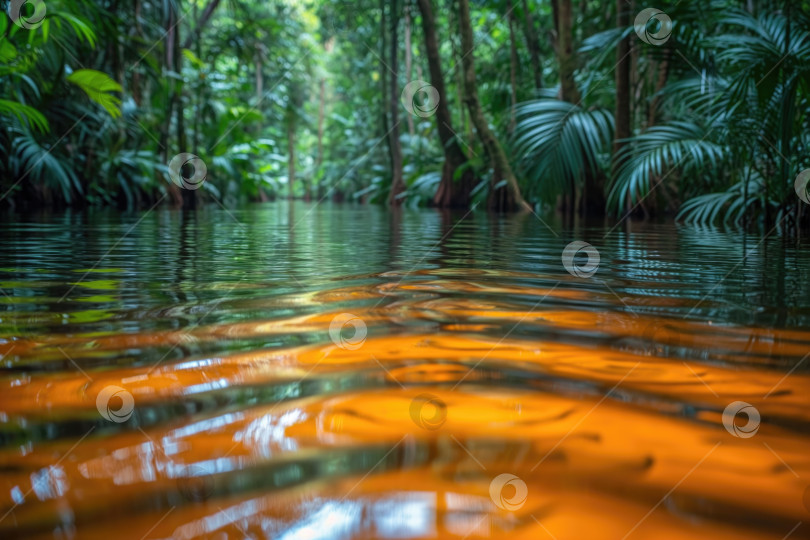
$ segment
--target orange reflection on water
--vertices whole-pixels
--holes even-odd
[[[329,342],[206,355],[139,365],[112,365],[90,370],[57,370],[0,380],[6,444],[1,451],[0,532],[5,537],[108,538],[112,530],[128,538],[496,538],[784,538],[796,524],[810,519],[804,499],[810,476],[808,421],[810,376],[777,368],[776,358],[802,358],[810,338],[805,332],[733,327],[618,312],[531,308],[540,298],[585,299],[582,292],[444,281],[347,288],[297,297],[297,302],[326,303],[351,296],[373,302],[351,312],[368,326],[368,338],[354,350]],[[146,332],[129,335],[37,337],[17,340],[3,350],[25,363],[106,351],[286,335],[292,333],[326,335],[339,310],[289,318],[209,325],[184,332]],[[101,420],[96,397],[106,386],[122,387],[134,397],[133,417],[122,423]],[[763,418],[754,437],[735,437],[723,423],[723,409],[738,399],[754,406]],[[491,490],[493,479],[507,472],[526,484],[527,496],[516,509],[502,508]],[[396,302],[376,307],[374,299],[415,293],[404,307]],[[524,293],[528,307],[499,300],[499,295]],[[476,297],[432,295],[438,285],[446,291],[476,293]],[[605,337],[598,345],[579,339],[584,331]],[[502,492],[507,501],[517,492]]]

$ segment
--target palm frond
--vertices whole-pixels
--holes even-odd
[[[44,133],[49,131],[49,124],[45,116],[37,110],[27,105],[15,101],[0,99],[0,115],[11,116],[16,117],[20,122],[40,131]]]
[[[526,193],[533,198],[549,202],[562,192],[564,186],[580,182],[586,172],[596,172],[613,136],[613,116],[605,109],[586,110],[576,105],[554,99],[539,99],[519,104],[516,109],[516,126],[512,141],[512,148],[527,182]]]
[[[652,187],[654,179],[658,182],[674,170],[686,172],[703,168],[714,170],[728,157],[729,149],[709,138],[714,127],[709,128],[692,122],[677,121],[666,124],[652,127],[648,131],[633,138],[630,145],[626,146],[618,156],[619,163],[624,163],[619,169],[611,187],[608,199],[608,209],[619,214],[625,203],[633,204],[646,197]]]
[[[683,204],[677,217],[688,223],[698,225],[707,225],[715,223],[721,218],[724,224],[741,224],[745,215],[755,215],[755,209],[770,205],[775,208],[776,204],[768,200],[765,180],[760,174],[751,168],[746,168],[743,173],[746,177],[724,191],[702,195],[691,198]]]

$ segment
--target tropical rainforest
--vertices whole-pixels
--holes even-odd
[[[810,1],[657,0],[653,6],[633,0],[92,0],[3,0],[0,27],[0,204],[5,210],[100,206],[127,208],[222,206],[284,198],[364,204],[564,213],[617,219],[669,215],[685,222],[798,230],[810,220],[806,207],[810,154]]]

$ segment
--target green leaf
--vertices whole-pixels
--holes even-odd
[[[74,72],[66,78],[68,81],[80,87],[88,96],[93,101],[99,104],[114,118],[121,116],[121,109],[120,111],[121,100],[115,96],[110,92],[120,92],[122,89],[120,85],[104,73],[95,70],[87,69],[82,69]]]
[[[17,50],[8,40],[2,39],[4,40],[0,40],[0,63],[10,63],[17,55]]]
[[[191,50],[187,49],[182,49],[182,54],[198,69],[202,69],[205,67],[205,63],[196,56]]]
[[[0,115],[14,116],[24,123],[27,122],[33,127],[44,133],[49,131],[49,125],[47,119],[38,111],[32,107],[13,101],[0,99]]]
[[[95,47],[96,41],[96,35],[88,23],[72,14],[62,11],[54,12],[54,16],[67,22],[80,40],[87,41],[89,45]]]

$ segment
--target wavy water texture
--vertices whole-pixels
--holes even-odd
[[[303,205],[285,203],[227,212],[67,215],[3,222],[0,277],[0,538],[539,538],[572,539],[801,538],[810,536],[810,286],[808,245],[786,246],[780,240],[667,226],[547,228],[530,215],[505,218]],[[577,277],[565,271],[560,254],[573,239],[597,246],[602,262],[593,277]],[[728,414],[736,401],[745,412]]]

